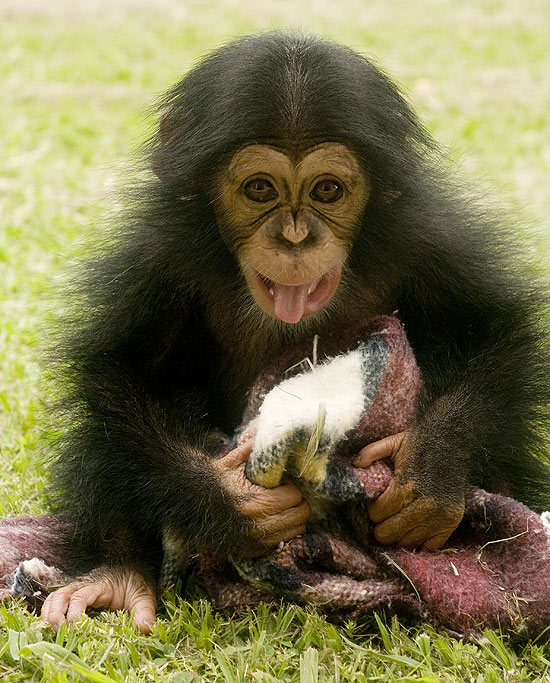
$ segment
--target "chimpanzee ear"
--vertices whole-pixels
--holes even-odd
[[[393,182],[392,184],[388,178],[381,178],[375,175],[371,177],[371,184],[370,201],[379,205],[388,205],[394,202],[402,193],[402,191],[394,187]]]
[[[151,168],[157,177],[164,183],[168,185],[173,184],[174,179],[174,175],[171,171],[170,159],[173,159],[173,148],[181,137],[185,129],[186,117],[182,108],[173,106],[162,113],[160,120],[159,127],[151,157]]]
[[[383,205],[388,205],[392,203],[403,193],[401,191],[394,188],[387,182],[379,181],[377,184],[377,191],[375,194],[375,200],[379,203]]]

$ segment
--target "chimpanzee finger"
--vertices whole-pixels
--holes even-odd
[[[424,545],[425,543],[441,533],[444,539],[452,532],[441,529],[432,519],[431,521],[425,524],[420,524],[402,535],[402,537],[396,541],[398,545],[407,548],[417,548]],[[433,549],[436,549],[435,544]]]
[[[277,514],[266,516],[262,515],[255,519],[256,527],[254,534],[258,539],[263,534],[267,536],[282,533],[295,527],[305,525],[311,513],[311,509],[309,503],[304,499],[300,504]]]
[[[399,513],[390,517],[375,527],[374,534],[378,541],[385,544],[397,544],[409,548],[422,546],[428,550],[434,550],[442,546],[461,521],[463,514],[463,505],[457,504],[442,508],[436,499],[428,497],[424,497],[416,500]]]
[[[279,544],[288,542],[302,535],[306,532],[306,524],[302,524],[291,528],[285,528],[270,534],[260,539],[263,545],[272,549],[276,548]]]
[[[80,583],[72,583],[51,593],[46,599],[42,607],[41,614],[41,620],[51,625],[53,629],[57,631],[60,625],[66,620],[66,616],[71,597],[83,585]]]
[[[113,594],[113,587],[106,581],[98,581],[83,586],[72,593],[69,599],[66,615],[66,620],[69,622],[77,621],[85,612],[88,607],[107,607],[111,606]]]
[[[152,625],[156,622],[156,610],[157,604],[156,597],[150,589],[147,588],[134,593],[129,600],[125,601],[124,609],[132,615],[133,624],[143,633],[150,633]]]
[[[450,530],[444,530],[432,536],[422,544],[422,549],[430,551],[437,550],[443,547],[456,528],[456,526]]]
[[[288,483],[272,489],[266,489],[254,486],[254,490],[253,495],[245,497],[238,504],[239,511],[246,516],[255,517],[262,515],[266,516],[278,514],[284,511],[295,507],[301,504],[303,500],[303,496],[298,487],[291,483]]]
[[[296,538],[303,535],[306,531],[306,524],[302,524],[290,529],[285,529],[273,534],[271,537],[272,547],[277,547],[281,543],[285,543],[291,541]]]
[[[368,513],[371,520],[375,523],[380,523],[398,513],[414,500],[414,488],[413,484],[398,484],[394,478],[390,483],[385,491],[375,500],[368,504]]]
[[[391,516],[375,526],[374,533],[376,539],[381,543],[387,544],[402,543],[402,539],[410,533],[409,541],[415,541],[414,545],[419,545],[436,532],[440,530],[442,526],[436,527],[437,520],[433,516],[437,508],[433,499],[423,498],[415,501],[397,514]]]
[[[154,590],[141,573],[127,569],[123,574],[113,581],[112,599],[109,606],[113,609],[122,609],[132,616],[133,623],[142,633],[149,633],[156,619],[156,596]]]
[[[250,440],[255,438],[257,431],[257,427],[253,422],[241,433],[238,444],[241,445]]]
[[[220,459],[217,461],[213,461],[218,465],[230,469],[235,468],[247,461],[252,451],[254,443],[254,439],[253,436],[241,442],[232,450]]]
[[[49,616],[52,604],[53,597],[54,593],[50,593],[46,598],[43,604],[41,609],[40,616],[41,620],[47,623],[51,623]],[[63,615],[66,613],[63,611]]]
[[[451,526],[443,528],[433,519],[429,524],[420,525],[406,533],[401,539],[397,541],[398,545],[407,548],[415,548],[422,547],[423,550],[436,550],[442,547],[451,534],[455,530],[456,526]]]
[[[365,468],[369,466],[377,460],[387,457],[394,459],[397,453],[403,446],[407,432],[401,432],[374,442],[361,449],[353,461],[355,467]]]
[[[260,538],[254,539],[252,543],[248,543],[246,547],[237,552],[241,557],[248,558],[254,558],[264,556],[275,549],[282,543],[289,542],[302,535],[306,532],[306,525],[302,524],[290,529],[268,535],[264,535]]]

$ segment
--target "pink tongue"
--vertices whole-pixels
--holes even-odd
[[[274,313],[276,317],[285,322],[290,323],[296,323],[300,321],[303,316],[308,296],[308,284],[297,286],[284,285],[276,283],[272,283],[274,303]]]

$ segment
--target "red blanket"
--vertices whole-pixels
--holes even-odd
[[[199,576],[218,608],[242,608],[262,601],[285,599],[315,605],[336,618],[353,618],[382,608],[390,612],[414,614],[456,635],[477,633],[487,626],[532,636],[550,625],[550,536],[543,518],[512,499],[472,488],[467,495],[465,518],[441,552],[410,551],[375,543],[365,503],[379,496],[393,476],[389,464],[378,461],[365,470],[352,467],[350,458],[365,444],[404,429],[414,420],[415,400],[420,387],[420,375],[402,327],[396,318],[380,317],[348,332],[333,334],[311,346],[293,350],[265,372],[252,389],[242,431],[254,423],[258,433],[247,471],[250,480],[272,486],[284,475],[292,477],[303,490],[315,511],[309,532],[262,559],[250,560],[237,557],[221,559],[205,554],[200,561]],[[54,515],[8,519],[0,523],[0,597],[21,596],[31,605],[40,604],[48,590],[72,579],[70,564],[55,555],[53,542],[61,523]],[[167,549],[159,590],[176,578],[181,567]],[[274,411],[285,419],[272,420]]]

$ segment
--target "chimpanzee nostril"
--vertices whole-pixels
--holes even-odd
[[[282,237],[287,241],[293,244],[300,244],[306,239],[309,233],[309,229],[303,218],[294,216],[291,212],[285,212],[283,219],[283,229],[281,233]]]

